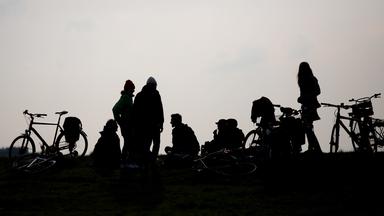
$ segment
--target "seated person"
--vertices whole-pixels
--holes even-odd
[[[112,119],[109,119],[103,129],[100,133],[101,135],[96,144],[92,155],[94,162],[95,168],[101,169],[105,171],[114,169],[119,168],[120,164],[121,153],[120,144],[120,140],[117,134],[118,127],[116,121]]]
[[[228,141],[227,136],[228,125],[226,119],[221,119],[217,122],[216,123],[217,127],[218,128],[213,131],[213,140],[205,142],[205,143],[202,148],[202,154],[206,154],[214,152],[227,147],[228,146],[227,141]]]
[[[244,147],[243,143],[245,135],[244,134],[242,130],[237,127],[238,125],[237,120],[232,118],[228,119],[227,120],[227,140],[226,144],[227,144],[226,148],[231,149],[239,149],[243,147]]]
[[[198,141],[193,130],[186,124],[182,123],[182,116],[177,113],[171,115],[171,124],[173,128],[172,131],[172,147],[168,146],[165,149],[167,156],[167,160],[172,160],[177,159],[184,160],[191,160],[196,157],[197,157],[200,150],[200,146]]]

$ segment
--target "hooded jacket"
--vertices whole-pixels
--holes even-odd
[[[163,127],[164,119],[163,107],[160,94],[156,89],[156,85],[146,84],[142,89],[142,91],[137,94],[135,98],[133,108],[134,116],[133,118],[136,126],[140,128],[145,127],[152,127],[150,128],[156,127],[161,128]]]

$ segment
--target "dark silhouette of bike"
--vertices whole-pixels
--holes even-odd
[[[29,113],[27,109],[22,113],[28,118],[30,118],[29,126],[25,131],[25,133],[15,138],[11,144],[9,150],[9,158],[12,160],[18,158],[22,156],[36,153],[36,149],[35,142],[32,136],[34,134],[41,143],[41,155],[59,154],[65,156],[77,157],[81,157],[85,155],[88,147],[88,142],[86,133],[82,130],[80,125],[81,130],[79,135],[78,140],[68,141],[66,132],[60,124],[61,117],[69,112],[65,111],[59,112],[54,113],[59,115],[57,123],[41,122],[35,121],[35,118],[42,118],[48,115],[47,114],[33,113]],[[33,126],[35,125],[43,125],[54,126],[56,127],[52,145],[49,145]]]
[[[57,161],[56,159],[57,155],[50,155],[32,154],[28,154],[20,157],[12,161],[12,166],[13,170],[14,170],[30,174],[35,174],[40,173],[49,169],[55,165]]]
[[[257,166],[244,154],[243,155],[242,149],[235,150],[231,150],[223,148],[217,151],[209,153],[205,155],[201,156],[194,160],[193,170],[200,172],[207,171],[217,174],[225,176],[232,176],[247,175],[252,173],[256,171]]]
[[[335,123],[332,129],[330,143],[330,153],[336,153],[339,149],[340,126],[349,135],[354,151],[359,152],[377,152],[383,149],[384,145],[384,120],[374,118],[370,117],[374,114],[371,100],[374,98],[379,98],[381,94],[380,93],[370,96],[357,99],[352,99],[348,100],[354,104],[350,105],[346,105],[343,103],[338,104],[320,103],[324,106],[337,108],[335,114],[336,118]],[[341,114],[341,109],[352,110],[347,117]],[[348,127],[345,122],[349,123]]]
[[[301,119],[301,111],[288,107],[283,107],[280,105],[273,105],[273,107],[280,108],[281,115],[278,119],[279,121],[272,122],[269,124],[263,125],[256,121],[255,124],[256,128],[248,132],[244,138],[243,145],[248,154],[255,156],[257,161],[264,162],[275,158],[288,157],[301,153],[301,145],[305,143],[305,136]]]

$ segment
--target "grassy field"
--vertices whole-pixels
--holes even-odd
[[[28,175],[14,172],[8,168],[8,161],[4,157],[0,161],[0,215],[157,215],[320,215],[384,215],[382,176],[384,155],[363,155],[351,153],[342,153],[334,155],[326,154],[320,157],[314,157],[304,154],[299,160],[279,162],[260,168],[253,175],[238,177],[225,177],[206,174],[196,173],[189,169],[168,169],[161,167],[146,173],[117,170],[109,175],[101,175],[93,169],[89,158],[76,161],[63,161],[50,171],[37,175]]]

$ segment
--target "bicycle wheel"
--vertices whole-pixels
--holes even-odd
[[[377,152],[383,152],[384,150],[384,122],[381,120],[377,120],[374,124],[374,132],[376,140],[375,141],[374,151]]]
[[[360,133],[360,126],[358,121],[351,120],[350,123],[350,130],[353,135],[354,136],[350,136],[352,145],[354,150],[354,151],[358,151],[359,147],[359,142],[361,138]]]
[[[81,157],[85,156],[88,146],[88,141],[85,132],[81,131],[80,133],[79,140],[78,140],[74,143],[70,143],[66,141],[65,137],[64,132],[60,133],[58,137],[55,145],[59,152],[64,156]]]
[[[370,118],[369,120],[359,121],[351,121],[351,124],[350,124],[352,136],[351,135],[352,144],[354,148],[355,151],[364,152],[373,152],[375,151],[376,135],[372,124],[372,120]]]
[[[339,145],[339,138],[336,132],[337,128],[337,125],[334,125],[332,129],[331,135],[330,146],[330,153],[336,153],[338,151]]]
[[[10,160],[14,160],[16,158],[23,156],[23,155],[34,154],[35,152],[36,151],[34,142],[31,137],[30,137],[26,135],[22,135],[17,137],[16,137],[11,144],[9,150],[9,158]]]
[[[256,130],[252,130],[245,136],[243,145],[245,148],[246,149],[254,148],[258,146],[260,142],[261,137],[259,132]]]

